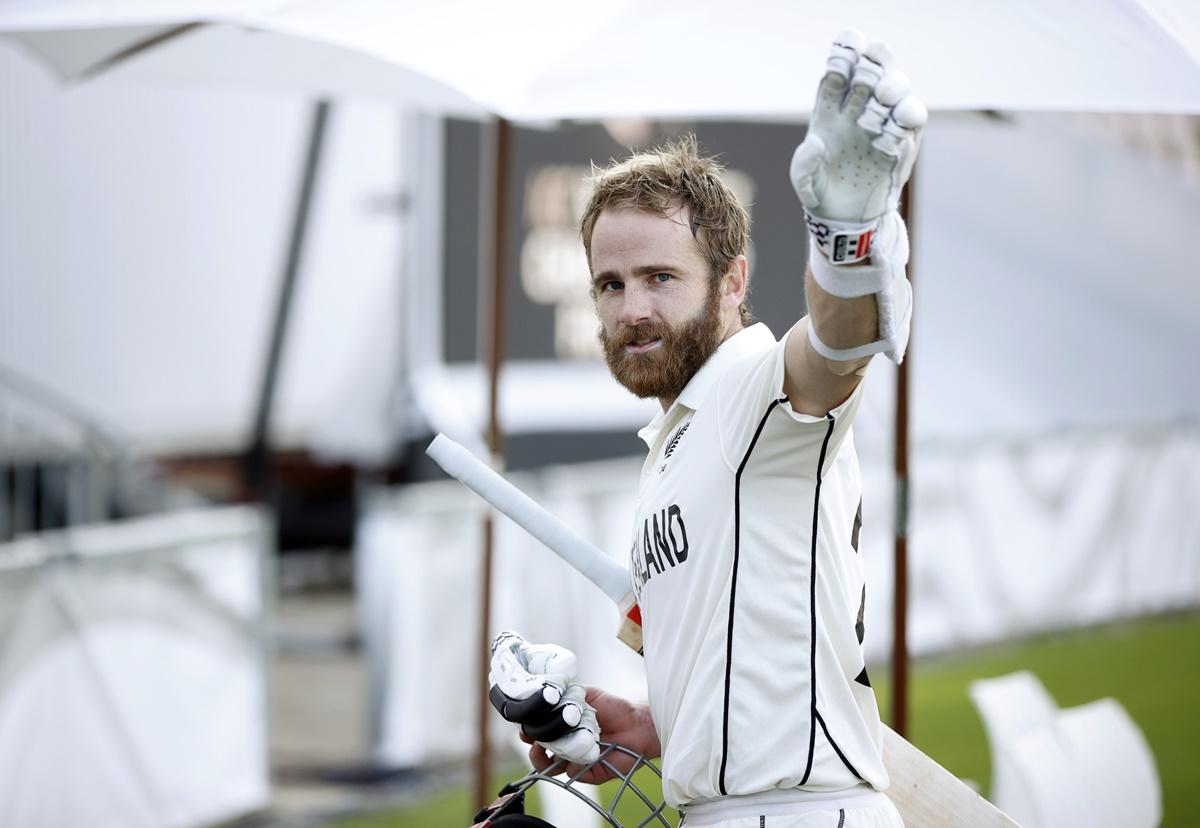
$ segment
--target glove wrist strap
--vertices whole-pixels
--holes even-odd
[[[833,265],[841,265],[854,264],[868,259],[870,255],[874,236],[879,224],[879,218],[863,223],[837,221],[811,215],[806,211],[805,218],[813,240],[816,245]]]
[[[813,251],[809,258],[809,267],[816,281],[825,292],[842,299],[848,299],[875,294],[887,288],[892,283],[893,273],[889,263],[863,263],[853,267],[838,266],[831,263],[827,256],[820,252]],[[815,235],[810,242],[815,247],[819,246]]]
[[[852,267],[834,265],[820,250],[819,240],[814,232],[811,244],[819,249],[810,252],[809,265],[813,278],[826,293],[844,299],[875,295],[879,340],[850,349],[835,349],[823,342],[818,335],[814,323],[808,326],[809,341],[816,352],[835,363],[860,359],[881,351],[898,364],[902,360],[908,337],[912,306],[911,288],[904,272],[909,254],[906,227],[897,212],[891,211],[877,219],[877,230],[871,238],[871,261]]]

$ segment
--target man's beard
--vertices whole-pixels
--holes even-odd
[[[714,285],[709,291],[705,304],[697,316],[676,328],[663,323],[650,323],[633,327],[621,326],[610,336],[601,325],[599,336],[608,366],[614,378],[639,398],[676,398],[694,375],[705,363],[721,343],[720,293]],[[625,350],[627,345],[656,338],[662,342],[659,346],[645,353],[632,353]]]

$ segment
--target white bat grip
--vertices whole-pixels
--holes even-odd
[[[627,570],[606,556],[601,550],[579,537],[563,523],[458,443],[439,433],[425,451],[450,475],[461,482],[532,535],[587,578],[619,605],[631,592],[630,576]]]

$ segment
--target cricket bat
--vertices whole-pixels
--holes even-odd
[[[620,610],[619,640],[642,654],[641,614],[632,590],[628,571],[584,539],[459,444],[439,433],[425,452],[447,472],[531,534],[609,596]],[[891,781],[886,793],[898,809],[907,828],[943,828],[947,826],[971,826],[975,828],[1016,828],[1018,824],[962,781],[885,725],[884,729],[883,760]]]
[[[457,479],[528,532],[594,584],[618,606],[621,617],[617,638],[637,652],[642,654],[642,619],[631,585],[628,571],[605,555],[603,551],[579,537],[576,533],[458,443],[439,433],[425,452],[451,476]]]

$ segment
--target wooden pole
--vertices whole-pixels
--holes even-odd
[[[488,360],[489,384],[487,439],[494,469],[502,470],[504,453],[503,438],[498,417],[500,369],[503,361],[506,330],[506,246],[508,229],[507,196],[509,191],[511,124],[500,117],[495,123],[494,144],[493,229],[490,289],[488,293],[491,312],[489,319]],[[478,743],[474,801],[476,809],[484,807],[495,798],[491,789],[491,752],[488,731],[490,705],[487,697],[490,654],[490,619],[492,599],[492,568],[495,533],[494,521],[489,510],[483,526],[484,544],[481,577],[481,614],[479,632],[478,731]]]
[[[898,370],[896,398],[894,469],[895,491],[894,579],[892,677],[892,728],[901,736],[908,736],[908,683],[909,679],[907,637],[908,569],[908,536],[910,492],[909,481],[909,373],[911,368],[913,348],[911,334],[905,357]],[[914,282],[916,219],[914,208],[917,170],[915,165],[899,209],[908,229],[910,248],[908,275],[910,282]]]

